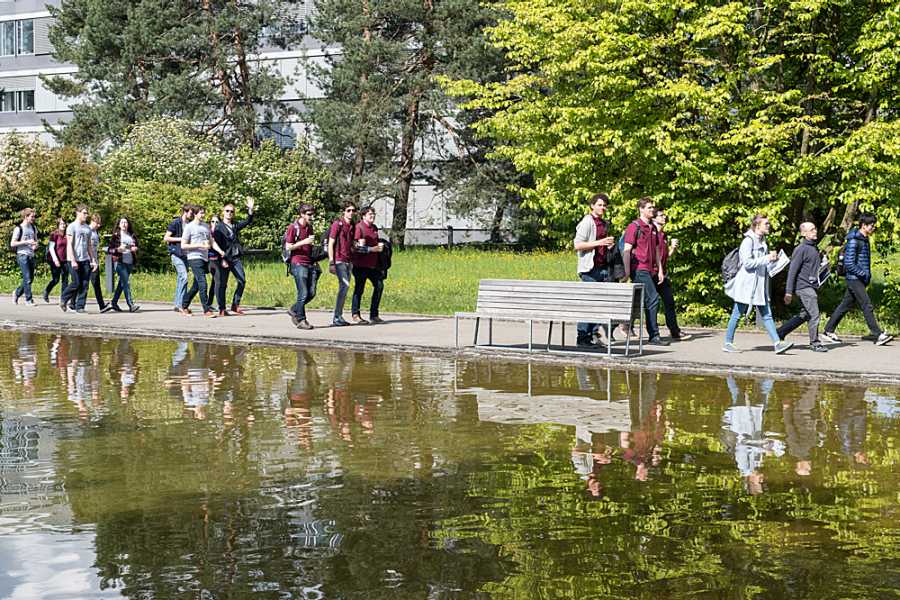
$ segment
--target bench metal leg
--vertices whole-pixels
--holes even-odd
[[[637,355],[642,356],[643,350],[643,343],[644,321],[644,311],[642,310],[640,314],[639,344],[639,351]],[[642,309],[644,306],[644,288],[645,287],[641,286],[641,303]]]
[[[531,353],[533,348],[533,321],[529,319],[529,340],[528,349],[529,353]]]
[[[551,320],[549,324],[547,343],[547,351],[549,352],[551,348],[551,342],[553,327],[553,323]]]
[[[564,349],[565,347],[565,322],[561,322],[560,324],[561,330],[561,345]]]
[[[612,322],[611,317],[608,321],[607,333],[608,331],[607,339],[608,343],[607,348],[607,355],[611,357],[612,355],[613,335],[612,326]]]
[[[630,345],[631,331],[631,327],[630,322],[629,324],[626,336],[625,353],[625,357],[629,356]]]
[[[480,318],[476,317],[476,320],[474,334],[474,338],[473,345],[477,347],[478,345],[478,337],[480,321]]]
[[[459,320],[458,316],[455,316],[455,348],[458,349],[459,347]]]
[[[488,344],[490,346],[492,346],[493,342],[493,334],[492,336],[493,328],[493,319],[489,317],[488,322],[488,339],[489,337]]]

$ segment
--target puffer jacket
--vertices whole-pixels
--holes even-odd
[[[725,293],[736,302],[752,306],[764,306],[769,304],[768,249],[765,239],[751,231],[747,230],[739,248],[741,267],[736,276],[725,284]]]
[[[844,252],[844,258],[845,278],[848,280],[861,280],[866,286],[871,281],[871,269],[870,246],[868,238],[858,231],[858,229],[854,229],[849,232]]]

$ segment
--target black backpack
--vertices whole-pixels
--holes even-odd
[[[739,247],[730,251],[724,258],[721,265],[721,275],[724,284],[735,278],[741,267]]]
[[[21,241],[23,232],[21,224],[17,224],[14,229],[13,236],[13,241]],[[39,231],[36,225],[31,225],[34,231],[35,237],[35,241],[39,241],[41,236]],[[16,254],[18,250],[18,247],[9,246],[9,248],[13,254]]]
[[[844,262],[845,255],[846,251],[847,243],[846,240],[840,248],[837,259],[835,267],[835,274],[842,277],[846,275],[846,270]]]

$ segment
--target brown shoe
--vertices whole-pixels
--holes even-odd
[[[352,322],[355,324],[361,325],[365,325],[370,324],[368,323],[370,322],[363,318],[358,314],[354,314],[351,318]]]
[[[219,317],[225,317],[230,316],[229,312],[227,311],[219,311],[218,314]]]
[[[180,314],[184,316],[188,317],[192,316],[192,312],[189,309],[183,308],[181,309],[180,310]]]
[[[231,308],[231,312],[237,315],[241,316],[246,315],[246,312],[238,306],[234,306]]]
[[[313,326],[310,325],[307,320],[304,319],[299,321],[296,326],[299,329],[308,330],[312,330]]]
[[[211,318],[215,318],[219,316],[216,312],[211,311],[207,311],[202,315],[205,317]]]

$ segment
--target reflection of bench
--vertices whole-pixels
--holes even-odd
[[[456,346],[459,347],[459,318],[476,319],[473,345],[477,346],[481,318],[488,320],[488,345],[493,345],[493,319],[525,322],[529,324],[528,352],[532,351],[534,343],[534,322],[549,323],[547,347],[550,352],[554,321],[561,324],[561,345],[565,347],[565,324],[583,322],[606,324],[611,330],[613,325],[639,320],[639,355],[643,349],[643,288],[642,284],[576,282],[565,281],[501,280],[480,280],[475,312],[468,313],[460,312],[455,315]],[[627,336],[624,352],[627,357],[629,352],[631,337]],[[611,344],[606,353],[612,355]]]

